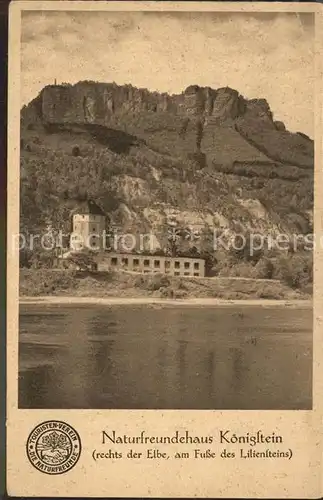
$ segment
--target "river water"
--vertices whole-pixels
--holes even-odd
[[[101,306],[29,305],[20,306],[19,379],[19,408],[84,409],[118,408],[123,409],[310,409],[312,401],[312,310],[307,308],[280,308],[255,306],[210,307],[126,305]]]

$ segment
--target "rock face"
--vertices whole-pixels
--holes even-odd
[[[221,122],[234,119],[241,115],[246,107],[246,102],[235,90],[228,88],[222,88],[215,90],[208,87],[190,86],[182,94],[176,95],[161,94],[143,89],[138,89],[129,85],[119,86],[112,84],[106,84],[87,82],[81,82],[73,86],[69,85],[53,85],[45,87],[39,97],[41,101],[42,115],[44,120],[51,123],[66,122],[83,122],[102,124],[107,124],[113,115],[120,115],[133,113],[150,112],[157,113],[164,112],[191,117],[202,116],[210,116]],[[251,109],[256,108],[257,104],[251,101]]]
[[[42,114],[44,120],[52,123],[65,122],[86,122],[104,124],[108,123],[112,116],[131,113],[152,112],[156,113],[163,112],[191,117],[212,117],[220,123],[233,120],[247,112],[259,116],[266,114],[271,116],[268,104],[265,100],[255,100],[247,101],[234,90],[228,87],[215,90],[208,87],[191,86],[178,95],[161,94],[143,89],[138,89],[129,85],[119,86],[112,84],[106,84],[87,82],[81,82],[75,85],[51,85],[44,88],[40,95]]]
[[[236,161],[265,162],[280,162],[308,168],[313,167],[313,142],[303,134],[292,134],[287,132],[283,123],[274,121],[269,105],[265,99],[255,99],[247,100],[236,91],[228,87],[216,89],[191,85],[178,95],[171,95],[136,88],[129,85],[119,86],[115,84],[90,82],[86,81],[71,85],[52,85],[45,87],[37,98],[23,110],[22,119],[28,122],[28,117],[37,115],[41,122],[48,125],[61,124],[97,125],[125,132],[143,141],[149,141],[152,147],[165,153],[183,157],[197,153],[205,155],[205,165],[213,161],[226,164]]]
[[[69,218],[65,206],[86,193],[100,204],[116,226],[123,232],[140,231],[143,235],[151,230],[164,232],[165,220],[172,223],[172,216],[183,226],[227,228],[235,232],[240,227],[266,234],[277,231],[306,232],[311,226],[310,214],[313,206],[313,180],[314,142],[302,132],[289,133],[282,122],[275,121],[266,99],[246,99],[236,90],[227,87],[216,89],[191,85],[178,95],[153,92],[128,85],[119,86],[112,83],[80,82],[74,85],[48,85],[21,113],[21,204],[22,224],[30,233],[50,223],[60,225]]]

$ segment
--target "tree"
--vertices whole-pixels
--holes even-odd
[[[313,257],[311,253],[305,253],[301,255],[295,254],[287,257],[283,256],[277,259],[275,267],[275,273],[274,277],[281,280],[289,286],[293,288],[301,288],[313,282]]]
[[[202,254],[206,254],[211,253],[214,251],[214,234],[212,230],[209,225],[205,223],[204,227],[200,233],[200,251]]]
[[[261,257],[263,253],[263,246],[261,236],[257,237],[249,232],[248,231],[244,234],[239,234],[235,235],[234,239],[233,244],[230,248],[230,254],[239,261],[243,260],[249,262],[258,262]]]
[[[23,267],[27,268],[30,268],[32,264],[32,253],[30,250],[23,248],[19,250],[19,265],[22,269]]]
[[[274,271],[274,266],[271,260],[265,257],[264,257],[259,260],[254,269],[255,278],[262,279],[272,279]]]
[[[72,156],[77,157],[81,156],[81,154],[79,146],[74,146],[72,149]]]
[[[58,449],[66,449],[69,445],[67,438],[64,434],[60,434],[55,431],[54,431],[49,434],[44,436],[43,435],[42,441],[43,447],[49,449],[53,452]]]
[[[95,260],[95,256],[94,252],[88,249],[83,249],[82,251],[76,252],[71,253],[68,257],[67,260],[72,263],[78,268],[83,271],[88,270],[94,270],[97,268],[97,264]]]

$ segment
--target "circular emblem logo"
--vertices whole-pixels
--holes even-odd
[[[75,466],[81,454],[81,442],[78,434],[73,427],[61,421],[51,420],[42,423],[35,427],[28,437],[26,448],[28,458],[32,465],[38,470],[44,473],[55,475],[67,472]]]

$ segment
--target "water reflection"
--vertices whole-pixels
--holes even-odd
[[[70,306],[40,306],[28,305],[21,308],[20,337],[20,351],[19,406],[23,408],[112,408],[263,409],[311,408],[312,336],[311,310],[266,309],[266,316],[261,308],[245,308],[234,312],[229,308],[170,308],[166,310],[139,306],[87,307],[74,308]]]

